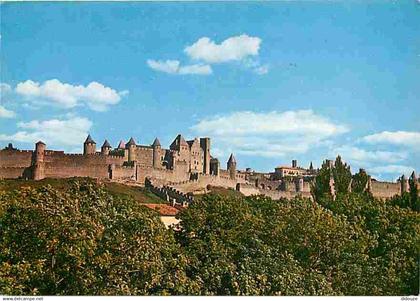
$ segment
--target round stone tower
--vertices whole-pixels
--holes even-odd
[[[233,180],[237,179],[236,178],[236,160],[233,154],[231,154],[227,163],[227,169],[229,172],[230,178]]]
[[[35,146],[35,151],[33,157],[33,179],[36,180],[40,180],[44,178],[45,178],[45,164],[44,160],[45,154],[46,144],[41,141],[38,141]]]
[[[136,144],[135,140],[131,137],[127,144],[126,143],[126,148],[128,151],[128,161],[131,162],[135,161],[136,160],[136,156],[135,152],[136,150]]]
[[[162,166],[160,157],[161,155],[161,146],[160,142],[158,138],[155,138],[155,139],[152,145],[153,151],[153,167],[155,168],[159,168]]]

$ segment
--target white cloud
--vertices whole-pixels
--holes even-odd
[[[384,132],[377,133],[363,137],[361,140],[371,144],[389,144],[407,146],[420,147],[420,132],[396,131],[392,132],[388,131],[382,131]]]
[[[190,58],[199,62],[198,64],[186,65],[182,66],[179,60],[147,60],[147,65],[152,69],[170,74],[189,74],[208,75],[213,73],[211,64],[238,61],[247,68],[252,70],[255,74],[262,75],[268,73],[269,69],[268,65],[261,65],[255,57],[259,54],[260,45],[262,40],[257,37],[251,37],[245,34],[231,37],[218,44],[211,40],[207,37],[203,37],[199,39],[193,44],[185,48],[184,51]]]
[[[383,164],[387,164],[400,162],[408,158],[408,154],[405,152],[379,151],[373,150],[375,151],[367,150],[363,149],[355,146],[346,145],[335,148],[330,152],[331,156],[339,155],[345,160],[355,164],[359,166],[366,166],[379,163]]]
[[[12,110],[7,110],[4,106],[0,105],[0,118],[14,118],[16,116],[15,112],[11,111]]]
[[[413,167],[404,165],[385,165],[381,166],[378,166],[369,168],[366,170],[370,173],[382,175],[382,174],[391,175],[401,175],[403,174],[407,176],[410,176],[413,171],[415,170]]]
[[[245,59],[243,63],[245,67],[250,69],[255,73],[259,75],[263,75],[268,73],[269,69],[269,65],[268,64],[262,65],[261,64],[258,59]]]
[[[18,123],[17,126],[20,130],[12,135],[0,134],[0,141],[9,141],[29,143],[34,143],[41,140],[48,145],[64,147],[75,146],[81,145],[86,137],[92,125],[92,122],[86,118],[80,117],[73,117],[65,119],[54,119],[41,121],[35,120],[26,123],[22,122]]]
[[[38,104],[51,104],[65,108],[70,108],[84,104],[93,110],[98,111],[103,111],[107,110],[109,106],[117,104],[121,99],[121,97],[127,95],[128,91],[126,90],[119,92],[98,82],[90,82],[87,86],[79,85],[74,85],[63,83],[56,79],[46,80],[43,84],[29,80],[17,84],[15,91],[16,93],[25,97],[29,101]]]
[[[179,60],[169,60],[163,61],[157,60],[146,60],[149,67],[157,71],[163,72],[171,74],[188,74],[207,75],[212,74],[212,69],[210,65],[204,64],[197,64],[181,66]]]
[[[196,125],[192,127],[194,130],[216,135],[226,135],[245,136],[249,134],[269,135],[274,134],[303,134],[312,135],[316,134],[324,138],[332,135],[344,133],[348,131],[347,127],[342,125],[335,125],[327,119],[321,116],[316,114],[311,110],[300,110],[296,111],[289,111],[281,112],[273,111],[265,113],[258,113],[250,111],[244,111],[236,112],[223,116],[217,116],[207,119],[202,120]]]
[[[409,152],[402,151],[369,150],[351,145],[346,145],[330,149],[330,156],[334,157],[339,154],[343,159],[351,165],[353,172],[356,172],[358,168],[363,168],[376,179],[385,179],[394,180],[403,173],[408,174],[412,172],[415,169],[407,164],[411,156]]]
[[[259,75],[263,75],[268,73],[269,69],[268,65],[263,65],[256,67],[254,70],[255,73]]]
[[[210,65],[194,64],[193,65],[189,65],[183,66],[179,68],[179,74],[194,74],[207,75],[212,74],[212,69]]]
[[[0,97],[1,95],[0,99],[4,97],[4,95],[8,93],[12,90],[10,85],[6,83],[0,83]]]
[[[218,44],[206,37],[202,37],[193,44],[185,48],[184,51],[189,57],[195,60],[201,60],[208,63],[221,63],[231,61],[239,61],[249,56],[257,56],[260,48],[261,39],[257,37],[251,37],[243,33],[242,35],[231,37]]]
[[[207,135],[214,138],[216,146],[219,150],[223,149],[227,152],[233,151],[237,153],[252,155],[258,155],[268,157],[276,157],[291,154],[305,153],[312,147],[321,144],[326,141],[331,137],[347,132],[347,126],[335,124],[326,118],[316,114],[310,110],[301,110],[299,111],[294,111],[258,113],[249,111],[234,112],[228,115],[221,116],[217,116],[199,121],[196,125],[192,126],[191,130],[196,133],[202,135]]]
[[[157,71],[173,74],[177,73],[179,68],[180,62],[177,60],[156,61],[154,61],[156,60],[147,60],[147,63],[149,67]]]

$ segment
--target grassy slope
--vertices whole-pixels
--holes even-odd
[[[56,189],[61,190],[65,190],[69,188],[72,182],[76,180],[83,181],[91,181],[95,182],[95,180],[87,178],[85,178],[51,179],[44,179],[39,181],[29,180],[18,180],[12,179],[0,180],[0,191],[9,191],[21,188],[22,187],[29,187],[38,188],[45,185],[50,185]],[[104,182],[105,189],[113,195],[124,198],[130,198],[142,203],[160,203],[165,204],[166,202],[145,188],[129,186],[117,183],[108,182]],[[216,194],[221,196],[234,197],[241,197],[244,195],[236,190],[213,186],[212,186],[209,193],[212,194]],[[195,195],[195,199],[200,199],[204,195]]]
[[[87,178],[70,178],[68,179],[44,179],[39,181],[29,180],[13,180],[9,179],[5,180],[0,180],[0,191],[8,191],[18,189],[22,187],[30,187],[37,188],[46,185],[50,185],[56,189],[61,190],[65,190],[70,187],[71,183],[75,180],[84,181],[95,181]],[[113,195],[118,196],[124,198],[131,198],[139,202],[144,203],[166,203],[165,201],[157,196],[146,189],[141,187],[133,187],[117,183],[106,182],[104,185],[106,190]]]
[[[230,188],[225,188],[216,186],[212,186],[211,185],[209,194],[214,194],[226,197],[243,197],[243,194],[240,192]],[[195,199],[199,199],[203,197],[203,193],[202,195],[195,195],[194,197]]]

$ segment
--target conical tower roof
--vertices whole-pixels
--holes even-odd
[[[122,140],[121,140],[118,145],[118,149],[124,149],[125,147],[125,142]]]
[[[417,179],[414,169],[411,175],[411,179],[413,180],[416,180]]]
[[[134,139],[133,138],[132,136],[126,145],[127,146],[137,145],[136,144],[136,143]]]
[[[154,147],[158,147],[159,146],[160,147],[161,146],[160,142],[158,138],[155,138],[155,139],[152,145]]]
[[[232,153],[229,158],[228,160],[228,164],[235,163],[236,163],[236,160],[233,154],[234,153]]]
[[[89,134],[86,139],[84,143],[86,144],[90,143],[91,144],[96,144],[96,143],[92,138],[90,134]]]
[[[111,148],[111,146],[109,142],[107,141],[109,140],[105,140],[102,146],[103,148],[107,147],[105,148]]]
[[[183,138],[181,134],[178,134],[176,138],[174,140],[170,146],[171,149],[177,148],[177,147],[182,145],[184,146],[188,146],[188,144],[184,138]]]
[[[313,165],[312,160],[310,163],[309,170],[313,170]]]

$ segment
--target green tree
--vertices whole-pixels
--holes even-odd
[[[350,183],[352,178],[351,172],[350,170],[350,166],[343,162],[341,158],[342,157],[338,155],[335,161],[334,166],[332,173],[334,178],[334,182],[335,190],[337,194],[344,194],[348,192]]]
[[[357,193],[361,193],[365,191],[369,178],[365,170],[361,169],[360,170],[360,171],[353,176],[352,187],[352,191]]]
[[[321,167],[321,168],[317,174],[311,188],[311,193],[314,199],[317,200],[321,198],[326,195],[331,195],[330,183],[330,179],[332,175],[332,170],[328,163],[329,162],[324,161]]]
[[[358,254],[365,260],[365,266],[357,277],[351,277],[345,294],[355,295],[359,294],[364,295],[417,295],[419,291],[418,255],[420,251],[420,215],[412,210],[399,208],[389,201],[376,199],[371,194],[353,193],[339,195],[335,201],[325,198],[318,201],[324,207],[332,211],[334,215],[345,216],[348,221],[353,222],[362,233],[370,238],[364,250]],[[364,282],[364,290],[357,292],[351,283],[355,283],[358,278]],[[408,192],[402,198],[409,198]]]
[[[414,173],[413,171],[413,176],[409,179],[410,199],[410,208],[418,212],[420,212],[420,200],[418,188],[418,181],[416,177],[415,178]]]
[[[312,194],[315,200],[320,199],[327,195],[331,195],[330,180],[332,176],[334,183],[334,189],[336,194],[344,194],[348,192],[350,184],[352,177],[350,169],[350,166],[343,162],[340,156],[337,157],[333,166],[330,166],[327,161],[324,162],[316,177],[313,185],[312,186]]]
[[[191,278],[191,282],[196,284],[194,294],[215,295],[312,295],[335,294],[325,275],[312,273],[302,266],[293,251],[285,246],[287,222],[281,212],[287,209],[280,203],[264,197],[232,198],[224,198],[217,196],[207,196],[200,200],[195,202],[180,214],[181,221],[181,231],[177,233],[177,239],[181,244],[183,252],[188,257],[187,275]]]
[[[0,290],[2,294],[93,295],[352,295],[415,295],[419,293],[418,255],[420,251],[420,214],[409,207],[403,208],[402,204],[411,204],[409,192],[390,201],[378,200],[368,193],[340,191],[334,200],[328,192],[320,193],[315,201],[301,197],[276,201],[260,196],[251,197],[207,195],[197,200],[179,214],[182,228],[178,231],[166,230],[154,212],[129,199],[119,199],[108,194],[102,188],[87,182],[75,182],[68,190],[60,191],[47,187],[14,191],[0,194]],[[337,181],[348,182],[347,166],[338,164],[336,174],[341,174]],[[332,171],[328,166],[323,166],[320,174],[329,177]],[[318,191],[322,192],[322,182],[318,181]]]
[[[186,278],[180,265],[184,262],[178,251],[172,232],[166,230],[155,213],[135,202],[112,197],[102,189],[92,184],[75,182],[73,187],[69,191],[61,192],[48,187],[36,189],[24,189],[0,195],[1,212],[0,219],[0,290],[3,294],[86,295],[174,294],[183,292],[179,285]]]

